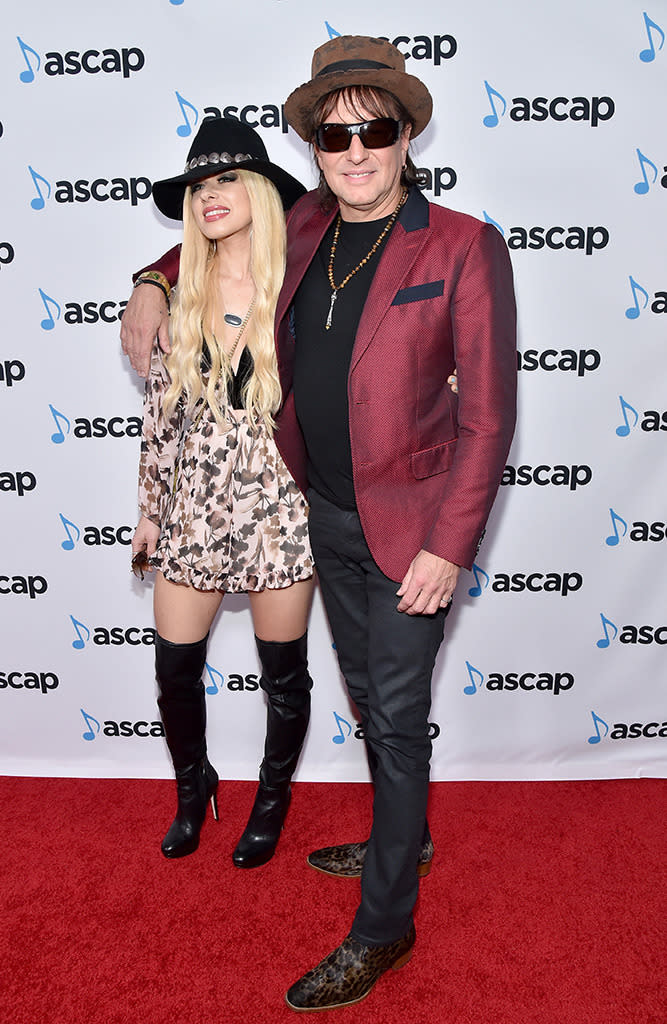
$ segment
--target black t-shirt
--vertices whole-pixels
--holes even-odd
[[[357,329],[382,250],[391,232],[386,235],[369,261],[339,290],[334,305],[330,330],[325,329],[332,293],[327,273],[335,226],[335,221],[324,238],[296,294],[294,305],[295,348],[294,389],[296,411],[307,447],[309,484],[324,497],[343,509],[356,509],[349,431],[348,377],[352,353]],[[387,222],[387,218],[366,222],[342,222],[333,265],[333,276],[336,286],[367,255]]]

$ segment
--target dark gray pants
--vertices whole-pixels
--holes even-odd
[[[339,509],[311,489],[308,494],[310,505],[310,537],[326,610],[335,643],[340,667],[364,727],[369,763],[374,784],[373,823],[361,883],[361,901],[351,929],[355,938],[368,945],[393,942],[408,932],[418,891],[417,862],[425,825],[431,744],[428,733],[431,676],[444,629],[445,609],[430,617],[396,612],[398,584],[384,575],[373,560],[365,540],[358,514]]]

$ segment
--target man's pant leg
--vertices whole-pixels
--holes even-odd
[[[375,785],[374,820],[362,878],[362,900],[352,928],[355,937],[366,944],[380,944],[394,941],[407,932],[418,889],[417,860],[424,833],[431,745],[428,735],[431,674],[444,629],[445,610],[433,616],[410,616],[396,611],[398,584],[383,575],[371,557],[356,513],[343,512],[317,495],[311,497],[311,540],[325,604],[343,673],[362,717]]]

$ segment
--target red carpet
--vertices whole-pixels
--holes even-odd
[[[254,789],[251,783],[223,783],[220,825],[208,819],[198,853],[176,862],[165,861],[157,847],[173,811],[172,785],[165,782],[19,779],[0,778],[5,836],[3,856],[1,966],[3,981],[0,1020],[20,1024],[268,1024],[300,1020],[282,1001],[286,987],[345,937],[358,899],[358,882],[333,879],[308,869],[304,853],[320,844],[362,838],[369,819],[368,786],[299,784],[276,858],[263,868],[245,872],[234,869],[229,856],[244,824]],[[431,873],[423,882],[416,916],[417,940],[413,960],[399,972],[388,972],[362,1004],[309,1019],[355,1024],[665,1024],[667,1013],[665,781],[648,780],[545,783],[440,783],[432,786],[430,820],[437,852]]]

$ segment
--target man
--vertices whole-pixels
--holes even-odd
[[[425,820],[431,750],[428,732],[431,675],[460,568],[471,566],[499,483],[512,437],[515,412],[515,310],[509,257],[501,236],[492,226],[428,203],[417,187],[407,147],[431,119],[431,98],[424,84],[404,72],[404,56],[383,39],[337,37],[314,51],[311,80],[293,92],[284,106],[289,123],[312,146],[321,172],[320,188],[297,202],[288,220],[288,265],[276,315],[278,357],[285,404],[279,419],[277,445],[299,485],[309,490],[311,539],[325,605],[343,674],[361,719],[374,788],[373,825],[368,843],[326,848],[309,855],[311,865],[332,874],[361,875],[361,901],[349,934],[337,948],[289,989],[286,999],[294,1010],[335,1008],[364,998],[384,971],[408,961],[416,938],[412,916],[420,875],[427,872],[433,850]],[[124,345],[137,364],[161,319],[142,311],[155,288],[141,288],[123,318]],[[457,366],[459,402],[445,383]],[[156,267],[172,278],[176,275],[173,257]]]

